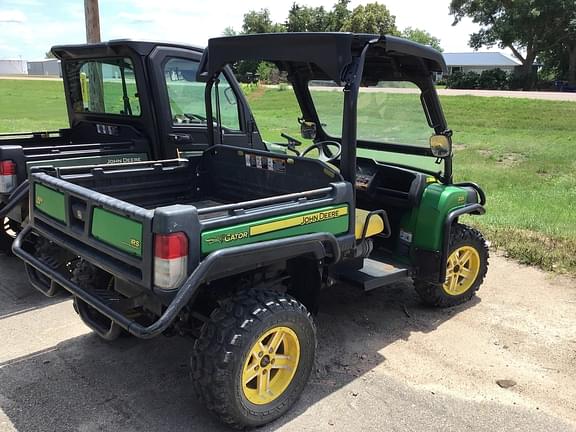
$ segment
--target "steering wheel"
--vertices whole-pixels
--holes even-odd
[[[333,162],[337,160],[340,156],[342,151],[342,147],[339,142],[327,140],[328,141],[323,141],[317,142],[311,145],[304,150],[301,155],[303,157],[312,151],[317,149],[319,153],[318,159],[324,162]]]

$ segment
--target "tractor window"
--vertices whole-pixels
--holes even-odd
[[[382,81],[373,86],[361,88],[358,103],[358,139],[362,140],[423,147],[429,147],[429,138],[435,132],[429,127],[420,98],[421,91],[415,84],[408,82],[388,82]]]
[[[164,73],[170,104],[172,120],[175,125],[204,125],[206,121],[206,112],[204,92],[205,88],[205,83],[196,80],[199,63],[193,60],[177,58],[169,58],[164,67]],[[239,131],[240,127],[239,113],[237,97],[225,76],[221,74],[217,87],[221,121],[223,127],[228,130]],[[216,114],[216,85],[212,94],[212,104],[214,112],[214,121],[218,118]]]
[[[429,126],[420,99],[420,89],[414,84],[407,82],[386,82],[382,81],[373,86],[360,88],[357,112],[357,140],[428,147],[429,138],[434,132]],[[324,129],[330,136],[341,137],[342,133],[343,98],[342,87],[336,86],[333,82],[311,81],[309,86],[316,108]]]
[[[141,110],[133,64],[129,58],[114,58],[112,59],[86,60],[68,63],[66,69],[70,84],[71,100],[74,111],[79,112],[109,114],[129,116],[137,116],[141,115]]]

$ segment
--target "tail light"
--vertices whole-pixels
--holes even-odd
[[[0,161],[0,193],[8,193],[12,191],[16,186],[16,165],[13,161],[9,160]]]
[[[154,285],[159,288],[166,289],[172,289],[176,288],[184,282],[187,275],[188,253],[188,237],[182,232],[167,234],[156,234],[154,248]]]

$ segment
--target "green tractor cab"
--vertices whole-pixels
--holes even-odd
[[[143,338],[172,333],[196,338],[192,359],[192,377],[198,398],[225,422],[236,427],[256,427],[274,420],[289,410],[303,391],[314,364],[317,331],[312,316],[320,308],[320,289],[329,289],[338,280],[368,291],[411,276],[423,301],[434,306],[453,306],[473,298],[487,271],[488,249],[481,233],[458,222],[463,214],[484,214],[485,193],[474,183],[453,184],[451,135],[433,84],[433,74],[446,70],[443,56],[433,49],[397,37],[342,33],[281,33],[211,39],[199,66],[198,81],[205,82],[205,123],[212,132],[205,136],[206,151],[181,159],[99,167],[35,169],[30,176],[30,222],[15,240],[13,251],[25,261],[31,284],[49,296],[62,288],[72,293],[79,317],[102,338],[112,341],[124,333]],[[278,138],[284,152],[226,145],[235,132],[223,124],[222,109],[228,101],[218,96],[222,70],[241,60],[272,62],[288,78],[297,113],[291,125],[287,123]],[[294,138],[296,128],[302,138]]]

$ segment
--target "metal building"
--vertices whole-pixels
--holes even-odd
[[[27,61],[19,59],[0,59],[0,75],[25,75],[28,73],[27,68]]]
[[[55,76],[62,77],[61,69],[60,60],[56,59],[43,59],[45,60],[33,61],[29,61],[28,64],[27,71],[28,75],[45,76]]]

